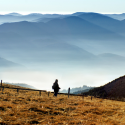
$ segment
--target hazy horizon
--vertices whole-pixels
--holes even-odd
[[[19,12],[11,11],[9,12],[0,12],[0,15],[4,15],[13,13],[17,13],[23,15],[36,14],[59,14],[66,15],[75,13],[78,11],[70,12],[38,12],[40,11],[36,12]],[[124,14],[125,12],[114,12],[116,13],[111,12],[91,12],[93,13],[107,14]],[[85,11],[82,12],[89,13],[92,11],[88,12],[90,11],[87,11],[85,12]]]

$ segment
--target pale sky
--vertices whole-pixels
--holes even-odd
[[[10,13],[13,12],[17,12],[22,14],[35,13],[58,13],[65,14],[77,12],[90,12],[107,13],[125,13],[125,0],[0,0],[0,14]]]

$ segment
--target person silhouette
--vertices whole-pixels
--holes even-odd
[[[52,89],[54,89],[54,95],[52,96],[56,96],[56,98],[59,91],[59,89],[61,89],[58,84],[58,80],[57,78],[53,84]]]

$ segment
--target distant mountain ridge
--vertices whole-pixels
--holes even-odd
[[[34,22],[36,19],[36,21],[41,18],[54,18],[63,17],[66,15],[56,14],[47,14],[33,13],[25,15],[24,15],[17,13],[8,13],[10,14],[0,15],[0,24],[14,22],[27,21]]]
[[[124,20],[125,18],[125,13],[121,13],[123,14],[105,14],[105,15],[118,20]]]
[[[4,14],[7,16],[9,15],[16,16],[24,16],[21,14],[17,13],[13,12],[13,13]]]
[[[30,85],[23,83],[11,83],[5,82],[6,87],[8,83],[8,85],[16,86],[25,87],[25,88],[36,89],[36,88]]]
[[[125,33],[125,26],[122,21],[117,20],[112,18],[105,15],[100,14],[96,13],[87,13],[79,15],[79,17],[88,21],[92,23],[107,29],[111,31],[113,31],[117,33]]]
[[[88,90],[87,91],[91,89],[92,88],[94,87],[90,87],[86,85],[84,85],[81,87],[71,88],[70,91],[70,93],[79,94],[83,91],[86,90],[84,91]],[[62,93],[68,93],[68,89],[66,90],[59,91]]]
[[[80,94],[86,92],[87,92],[92,89],[96,87],[91,87],[91,88],[83,90],[81,90],[73,92],[73,94]]]
[[[33,13],[25,15],[20,14],[15,12],[11,13],[9,13],[4,15],[0,15],[0,24],[14,22],[26,21],[35,22],[43,21],[43,22],[45,21],[46,22],[45,20],[57,18],[62,18],[70,16],[78,16],[82,14],[87,14],[90,12],[76,12],[72,14],[49,14]],[[110,17],[114,19],[120,20],[124,20],[125,19],[125,15],[124,13],[122,14],[100,14],[102,15],[106,15],[104,16]]]

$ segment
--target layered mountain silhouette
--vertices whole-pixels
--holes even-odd
[[[82,13],[78,12],[80,13],[75,13],[76,16],[67,15],[67,17],[51,19],[52,20],[45,22],[47,23],[39,22],[31,22],[25,21],[9,23],[5,23],[1,25],[0,26],[0,33],[1,49],[5,49],[4,50],[6,58],[8,56],[12,57],[14,55],[23,60],[29,60],[33,61],[33,60],[37,61],[37,60],[41,61],[46,60],[75,60],[79,61],[88,60],[99,60],[103,58],[103,59],[108,60],[108,55],[105,56],[100,54],[101,58],[100,57],[88,52],[85,48],[86,48],[86,44],[84,46],[85,40],[95,40],[97,40],[98,41],[90,42],[90,44],[89,41],[85,42],[92,45],[90,46],[96,46],[96,42],[99,46],[99,44],[103,44],[107,47],[109,46],[110,51],[112,49],[110,46],[114,46],[113,48],[117,47],[118,49],[118,45],[123,47],[125,38],[117,33],[112,29],[111,30],[111,25],[115,27],[121,27],[123,23],[119,23],[121,22],[113,19],[104,15],[95,13]],[[79,38],[84,40],[80,43],[84,45],[83,48],[78,46]],[[31,14],[28,16],[41,16],[41,14]],[[47,15],[45,16],[57,17],[60,15]],[[74,39],[75,41],[75,46],[73,43]],[[8,54],[5,53],[8,52],[12,52]],[[11,14],[9,15],[13,16],[15,15]],[[123,62],[125,61],[123,60],[119,60]],[[17,14],[16,14],[18,16],[22,16]],[[115,24],[120,24],[116,26]],[[124,27],[123,25],[122,30]],[[112,57],[114,56],[113,54]]]
[[[112,31],[108,29],[98,26],[100,24],[96,25],[92,23],[94,22],[87,21],[78,17],[74,16],[70,16],[62,19],[55,19],[51,20],[46,23],[40,22],[41,23],[36,23],[24,21],[20,22],[12,23],[7,23],[0,25],[0,32],[12,32],[17,33],[26,37],[29,36],[27,37],[39,36],[39,37],[44,35],[55,36],[65,36],[63,35],[68,36],[69,34],[69,38],[71,36],[79,36],[85,39],[105,39],[124,39],[123,37],[118,34],[116,34],[112,29]],[[121,31],[123,28],[122,26],[122,28]]]
[[[118,20],[114,19],[110,17],[108,17],[104,15],[96,13],[85,13],[81,15],[79,15],[79,17],[88,21],[92,23],[102,27],[111,31],[122,34],[125,33],[125,24],[122,22]]]
[[[118,20],[124,20],[125,18],[125,13],[121,13],[123,14],[105,14],[105,15]]]
[[[58,42],[60,43],[52,43],[41,48],[42,49],[42,53],[45,53],[46,57],[42,56],[41,55],[42,59],[47,59],[51,61],[52,61],[52,60],[57,62],[60,61],[66,61],[64,60],[70,61],[74,60],[75,61],[84,61],[82,60],[86,61],[84,60],[88,61],[96,59],[96,56],[91,53],[90,53],[85,50],[74,45],[71,45],[67,43]]]
[[[26,21],[34,22],[35,20],[35,23],[38,19],[45,18],[54,18],[63,17],[66,15],[54,14],[47,14],[33,13],[26,15],[22,15],[18,13],[8,13],[10,14],[0,15],[0,24],[6,23],[9,22],[7,23],[11,22],[15,22]]]
[[[48,25],[53,29],[53,33],[60,35],[82,35],[84,39],[85,38],[93,39],[95,38],[104,39],[108,38],[106,39],[113,37],[111,38],[116,38],[116,37],[120,38],[121,36],[111,31],[101,27],[92,23],[90,23],[90,22],[75,16],[71,16],[61,19],[54,19],[46,23]]]
[[[22,15],[18,13],[13,12],[13,13],[6,14],[4,15],[0,15],[1,20],[0,21],[1,22],[5,23],[6,22],[12,22],[27,21],[35,21],[35,22],[42,19],[51,18],[61,18],[69,16],[78,16],[82,14],[86,14],[86,13],[88,14],[89,12],[78,12],[71,14],[65,14],[67,15],[63,14],[64,15],[60,14],[47,14],[33,13],[25,15]],[[125,14],[123,13],[121,14],[101,14],[106,16],[109,17],[110,17],[114,19],[121,20],[125,19]]]
[[[117,29],[121,29],[120,33],[121,32],[124,32],[124,24],[119,21],[98,13],[88,13],[78,12],[71,15],[63,16],[63,18],[60,18],[60,15],[47,15],[35,14],[25,15],[30,17],[34,16],[39,17],[43,16],[45,18],[50,17],[47,19],[51,19],[46,22],[47,23],[39,22],[31,22],[25,21],[9,23],[5,23],[1,25],[0,26],[0,34],[1,48],[0,46],[1,51],[6,50],[5,52],[6,57],[10,55],[12,56],[15,55],[15,56],[20,55],[18,58],[22,58],[22,60],[42,60],[40,61],[47,60],[82,60],[103,60],[109,60],[110,56],[112,60],[118,57],[113,55],[105,54],[98,56],[93,55],[95,54],[90,53],[85,49],[83,48],[86,48],[85,40],[87,40],[86,44],[87,43],[92,45],[91,46],[101,45],[101,44],[106,46],[107,47],[111,50],[116,47],[123,47],[125,38],[123,36],[119,35],[119,32]],[[23,16],[16,13],[12,13],[7,16],[19,16],[17,17]],[[84,45],[82,46],[78,47],[79,39],[83,39],[84,40],[80,43]],[[124,59],[119,58],[120,61],[124,62]],[[11,51],[11,53],[7,54],[6,53],[7,51],[8,52]],[[89,40],[94,41],[89,43],[88,39]],[[73,43],[74,39],[75,41],[75,46]],[[113,48],[111,47],[114,46]],[[102,49],[104,48],[99,48]],[[28,57],[27,59],[25,58]]]

